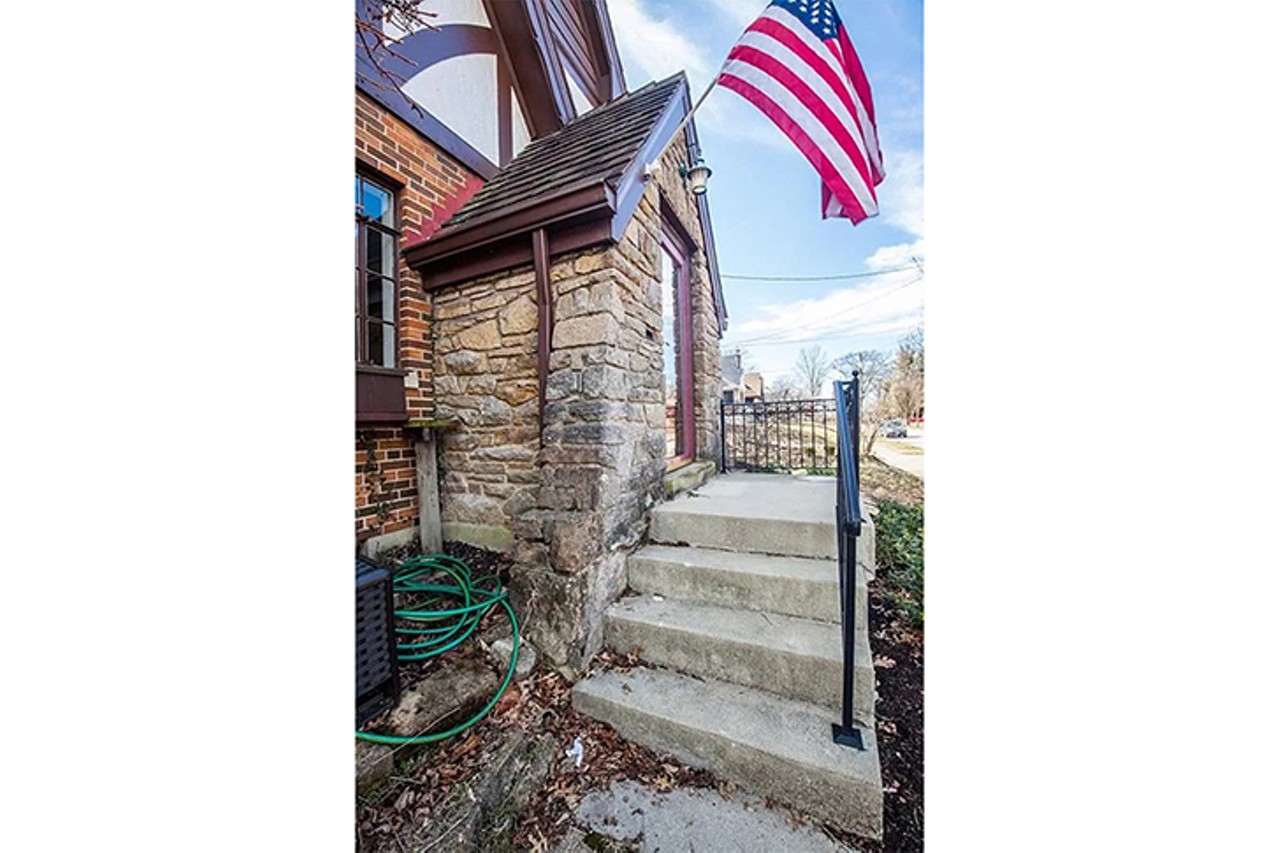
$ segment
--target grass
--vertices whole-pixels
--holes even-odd
[[[889,439],[879,439],[878,443],[895,451],[907,455],[924,455],[924,449],[916,445],[907,444]]]

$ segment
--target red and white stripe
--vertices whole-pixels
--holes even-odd
[[[879,211],[874,187],[885,178],[869,84],[842,25],[837,39],[821,40],[786,10],[772,5],[745,32],[730,54],[716,82],[734,91],[761,110],[796,145],[820,175],[823,185],[823,216],[845,216],[856,224]]]

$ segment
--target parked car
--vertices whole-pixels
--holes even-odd
[[[884,422],[881,427],[881,434],[886,438],[903,438],[907,436],[907,429],[905,424],[900,418]]]

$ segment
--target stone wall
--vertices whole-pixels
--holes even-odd
[[[436,292],[432,326],[435,336],[434,385],[438,416],[458,423],[443,434],[441,500],[445,538],[512,552],[514,567],[510,589],[525,634],[555,666],[579,671],[600,647],[604,609],[624,590],[626,556],[644,537],[648,510],[661,498],[665,451],[660,233],[664,208],[681,223],[696,247],[690,256],[696,445],[698,459],[719,459],[720,335],[696,205],[677,172],[685,158],[682,140],[664,154],[659,174],[647,189],[620,242],[552,258],[550,273],[554,323],[545,405],[539,433],[536,344],[537,311],[533,271],[528,266]]]
[[[538,389],[536,347],[537,311],[532,268],[528,266],[436,292],[433,316],[435,392],[438,418],[456,423],[442,431],[440,444],[442,529],[445,540],[463,541],[499,552],[512,549],[514,520],[535,505],[539,479],[536,462],[539,446]]]

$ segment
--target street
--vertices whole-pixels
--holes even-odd
[[[872,454],[886,464],[907,472],[924,480],[924,437],[922,429],[909,428],[907,437],[892,439],[878,438],[873,447]]]

